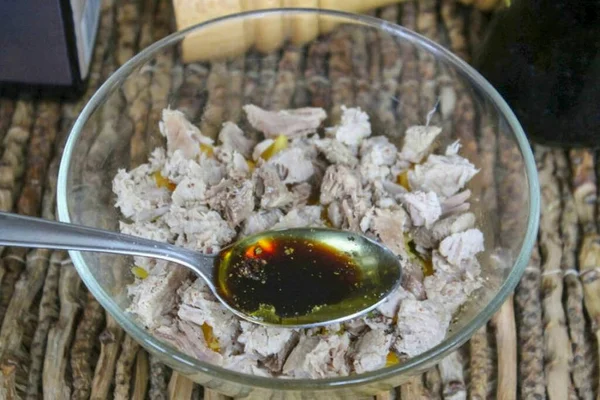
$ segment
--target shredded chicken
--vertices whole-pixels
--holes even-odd
[[[200,144],[205,144],[210,145],[214,142],[210,138],[203,136],[198,128],[189,122],[181,111],[176,110],[164,109],[162,115],[162,120],[159,124],[161,134],[167,138],[167,152],[171,155],[177,150],[181,151],[185,158],[191,159],[198,155],[200,151]]]
[[[287,375],[298,378],[320,378],[349,375],[350,369],[346,357],[350,343],[349,334],[344,333],[340,335],[332,335],[320,337],[312,336],[301,336],[298,344],[292,351],[284,364],[282,372]]]
[[[297,333],[290,329],[260,326],[243,321],[241,323],[242,333],[238,336],[237,340],[244,345],[244,351],[248,354],[254,355],[262,359],[266,359],[267,357],[279,354],[286,346],[289,340]]]
[[[341,200],[347,197],[354,198],[358,196],[361,188],[361,182],[359,177],[356,172],[343,165],[331,165],[326,171],[320,189],[320,203],[326,205],[335,200]]]
[[[342,115],[340,124],[327,130],[327,134],[343,144],[347,145],[355,152],[357,152],[362,140],[371,135],[371,126],[369,120],[369,116],[359,108],[348,108],[342,105]]]
[[[416,165],[414,169],[408,173],[409,182],[412,190],[433,191],[440,196],[445,198],[454,195],[466,185],[478,171],[473,164],[466,159],[457,155],[445,156],[431,154],[423,164]]]
[[[254,105],[246,105],[243,108],[246,113],[248,120],[253,127],[261,132],[268,138],[280,135],[284,135],[292,137],[307,135],[315,132],[327,116],[324,110],[320,108],[302,108],[293,110],[271,111],[264,110]]]
[[[314,173],[314,168],[311,160],[307,156],[303,150],[298,148],[289,148],[281,151],[268,160],[267,164],[274,166],[278,172],[283,183],[290,184],[307,181]]]
[[[443,340],[450,322],[450,315],[441,304],[432,300],[427,300],[421,301],[410,299],[406,299],[400,304],[400,308],[397,315],[397,338],[394,344],[395,350],[409,356],[415,356],[433,347],[438,344]]]
[[[266,164],[256,170],[255,174],[257,183],[256,182],[257,194],[260,198],[260,205],[262,208],[269,209],[280,208],[290,204],[293,200],[293,196],[285,184],[281,179],[275,167],[268,164]]]
[[[476,227],[476,216],[468,211],[472,194],[465,186],[478,171],[472,163],[459,155],[460,142],[449,145],[443,154],[434,154],[439,127],[416,126],[407,130],[401,152],[385,137],[372,134],[369,116],[359,108],[344,108],[338,125],[319,131],[327,116],[320,107],[269,112],[251,104],[244,107],[249,124],[264,135],[253,140],[233,122],[224,122],[216,143],[206,137],[177,110],[164,110],[159,129],[167,140],[167,147],[154,149],[147,163],[129,171],[119,170],[112,183],[116,206],[124,217],[118,226],[123,233],[165,242],[212,254],[242,237],[273,229],[328,226],[358,232],[382,243],[399,257],[403,271],[401,282],[376,308],[366,315],[339,323],[308,329],[293,329],[261,326],[241,320],[218,301],[205,283],[186,269],[162,260],[134,257],[133,282],[128,286],[129,312],[156,337],[197,358],[243,374],[273,377],[315,379],[358,374],[384,367],[390,350],[404,358],[416,356],[443,341],[452,318],[481,286],[481,267],[476,257],[484,248],[484,236]]]
[[[337,140],[329,138],[325,138],[318,141],[316,145],[319,150],[330,163],[346,165],[350,167],[353,167],[358,164],[358,159],[347,146]]]
[[[393,336],[381,330],[371,330],[360,337],[357,341],[355,346],[356,348],[353,355],[353,364],[355,372],[360,374],[368,371],[372,371],[381,368],[385,366],[388,353],[393,340]]]
[[[441,132],[441,128],[433,126],[413,126],[408,129],[404,137],[404,143],[399,156],[403,159],[413,163],[419,163],[429,153],[434,142],[437,137]]]
[[[426,192],[416,191],[402,195],[402,200],[410,215],[413,226],[424,226],[429,229],[437,221],[441,215],[442,211],[438,197],[435,192]]]
[[[322,210],[322,206],[306,206],[301,208],[295,208],[279,220],[279,222],[272,226],[272,229],[287,229],[305,227],[324,227],[325,225],[321,217]]]
[[[135,285],[131,285],[128,290],[128,294],[131,298],[131,302],[128,311],[138,317],[145,326],[152,328],[159,326],[163,316],[172,311],[177,302],[176,296],[176,292],[182,283],[189,275],[189,270],[176,264],[171,264],[169,270],[162,274],[150,275],[144,279],[138,280]]]
[[[406,257],[407,253],[406,249],[403,229],[406,219],[406,214],[402,208],[397,208],[395,209],[375,209],[372,219],[369,225],[369,230],[373,232],[390,250],[399,256]]]
[[[440,253],[447,258],[449,262],[455,265],[459,265],[461,262],[472,259],[477,253],[484,250],[483,235],[478,229],[470,229],[460,233],[455,233],[447,237],[441,241],[439,249]]]
[[[246,219],[243,227],[242,234],[246,236],[266,231],[270,229],[283,217],[283,213],[279,209],[267,210],[269,211],[261,210],[257,211],[249,215]]]
[[[219,139],[222,145],[221,148],[230,152],[237,152],[247,158],[251,155],[255,145],[254,141],[247,138],[244,133],[235,123],[229,122],[225,122],[219,134]]]

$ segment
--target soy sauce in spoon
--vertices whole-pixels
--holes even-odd
[[[331,230],[311,229],[306,228],[269,232],[248,238],[221,252],[215,265],[216,288],[220,297],[230,305],[258,322],[281,325],[293,325],[317,323],[324,320],[334,320],[374,306],[384,297],[399,277],[398,260],[391,254],[386,258],[367,250],[371,241],[355,234],[334,235]]]

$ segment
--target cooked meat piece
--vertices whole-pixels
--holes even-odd
[[[415,163],[420,163],[423,158],[431,151],[435,140],[442,130],[440,127],[432,126],[413,126],[408,128],[405,134],[403,146],[399,156],[402,159]]]
[[[292,184],[307,181],[314,173],[314,168],[310,159],[305,155],[304,151],[298,148],[287,148],[277,153],[268,160],[267,164],[275,167],[280,177],[285,184]]]
[[[255,146],[255,142],[247,137],[244,133],[235,123],[229,122],[225,122],[219,134],[219,139],[222,145],[222,148],[230,152],[238,152],[249,159]]]
[[[379,136],[371,138],[362,141],[360,153],[361,157],[360,162],[360,171],[363,185],[378,181],[384,181],[390,178],[391,171],[390,167],[395,163],[397,151],[396,147],[384,136]]]
[[[272,229],[286,229],[306,227],[324,227],[325,224],[321,217],[322,211],[322,206],[305,206],[300,208],[295,208],[279,220],[279,222],[272,226]]]
[[[289,144],[289,148],[297,148],[303,151],[305,156],[309,159],[314,162],[318,158],[319,151],[317,147],[317,143],[320,139],[319,134],[315,134],[307,137],[297,137],[292,139]]]
[[[193,206],[202,203],[205,199],[207,186],[205,182],[188,177],[184,177],[176,187],[172,194],[172,200],[174,205],[185,207],[186,205]]]
[[[416,191],[414,192],[407,193],[401,196],[402,202],[406,208],[411,218],[412,224],[415,226],[424,226],[428,229],[440,218],[442,211],[438,197],[435,192],[428,192]]]
[[[153,332],[157,337],[169,343],[184,353],[192,356],[200,360],[217,365],[221,365],[223,361],[222,355],[209,349],[204,339],[201,329],[185,322],[180,321],[169,325],[162,325]]]
[[[225,216],[231,227],[236,227],[254,212],[254,187],[251,180],[243,179],[225,179],[220,183],[212,187],[206,194],[208,203],[211,209],[221,211],[225,214]]]
[[[223,360],[222,367],[227,369],[241,373],[246,374],[265,377],[271,377],[272,375],[259,366],[256,358],[246,354],[241,354],[237,355],[232,355],[224,358]]]
[[[115,206],[119,208],[124,216],[138,222],[149,221],[164,212],[164,207],[168,206],[170,202],[170,192],[165,188],[159,188],[153,178],[151,177],[148,165],[144,164],[134,169],[128,173],[124,170],[119,170],[113,181],[113,191],[116,195],[116,201]],[[161,210],[157,215],[157,209]]]
[[[181,302],[177,315],[181,320],[193,323],[199,326],[206,324],[210,327],[213,336],[217,339],[219,347],[225,353],[232,348],[235,338],[240,327],[239,319],[222,305],[219,301],[217,301],[204,282],[200,279],[196,279],[194,283],[187,287],[180,290]]]
[[[407,253],[404,240],[404,225],[407,217],[405,211],[401,208],[388,209],[374,209],[374,215],[370,224],[369,230],[373,232],[381,241],[388,248],[397,255],[404,258],[407,257]]]
[[[148,221],[141,223],[136,223],[128,224],[121,221],[119,222],[120,232],[125,234],[144,238],[157,241],[166,242],[172,240],[173,236],[168,226],[161,219],[153,222]]]
[[[377,307],[377,311],[387,318],[391,318],[395,317],[399,309],[400,303],[405,299],[411,299],[415,296],[400,285]],[[403,270],[403,275],[407,274]]]
[[[298,378],[314,379],[337,376],[346,376],[350,372],[346,356],[350,342],[348,333],[344,333],[340,335],[333,335],[318,337],[301,335],[298,345],[294,348],[288,357],[283,367],[282,372],[287,375]]]
[[[419,228],[413,232],[413,239],[417,245],[427,249],[436,248],[442,239],[454,233],[461,232],[474,227],[475,223],[475,214],[468,212],[461,214],[454,214],[442,219],[435,223],[431,229],[427,229],[424,227]]]
[[[389,208],[396,207],[399,203],[395,198],[396,196],[391,193],[386,189],[384,185],[386,181],[377,180],[372,182],[368,185],[372,194],[372,200],[375,206],[379,208]]]
[[[163,177],[176,184],[180,182],[186,177],[190,179],[202,181],[209,185],[215,185],[223,179],[225,172],[225,168],[219,161],[204,154],[201,154],[197,162],[193,160],[186,159],[181,152],[177,151],[166,162],[161,172]]]
[[[283,212],[278,209],[268,210],[269,211],[261,210],[252,213],[244,222],[241,234],[244,236],[246,236],[262,232],[271,229],[283,216]]]
[[[313,192],[313,188],[311,184],[306,182],[305,182],[294,185],[291,189],[291,191],[294,198],[292,206],[293,207],[306,206]]]
[[[456,214],[443,219],[437,222],[432,229],[432,234],[435,240],[440,240],[452,234],[458,233],[474,227],[476,219],[475,215],[470,212],[460,214]]]
[[[363,318],[357,318],[344,322],[343,327],[344,331],[349,333],[351,336],[356,337],[360,336],[368,328]]]
[[[424,300],[426,297],[426,292],[423,283],[424,277],[422,265],[422,262],[416,259],[411,259],[403,264],[403,268],[401,282],[401,286],[411,294],[416,300]]]
[[[427,294],[427,298],[442,305],[450,315],[454,314],[459,307],[467,301],[469,295],[481,286],[481,281],[478,279],[460,279],[453,278],[444,274],[434,274],[434,275],[426,277],[424,283]]]
[[[135,285],[128,286],[128,294],[131,299],[131,303],[127,311],[135,315],[140,322],[145,326],[150,329],[154,328],[160,325],[162,318],[173,310],[177,302],[176,293],[177,289],[181,284],[191,273],[188,269],[173,263],[169,263],[169,268],[164,274],[156,275],[149,275],[145,279],[137,280]]]
[[[479,275],[481,271],[481,267],[478,261],[475,257],[464,260],[458,264],[452,264],[438,251],[434,250],[432,253],[432,261],[435,274],[454,280],[476,279]]]
[[[456,265],[460,265],[461,262],[472,258],[478,253],[484,250],[484,240],[482,232],[477,229],[468,229],[467,231],[452,234],[441,241],[439,248],[440,253],[452,264]]]
[[[261,358],[265,358],[278,353],[282,350],[295,333],[292,329],[262,326],[242,321],[240,322],[242,331],[237,340],[244,345],[244,351],[249,354],[253,354]]]
[[[405,354],[411,357],[415,356],[428,350],[440,343],[445,337],[451,318],[450,314],[446,312],[443,306],[437,302],[430,300],[421,301],[408,299],[401,302],[399,311],[397,317],[397,332],[398,336],[393,346],[397,352]]]
[[[341,200],[347,197],[354,198],[358,197],[361,187],[361,182],[359,177],[356,172],[343,165],[331,165],[326,171],[321,184],[320,195],[320,204],[327,205],[336,200]]]
[[[227,202],[227,198],[229,194],[231,185],[241,184],[245,181],[242,179],[235,180],[233,179],[223,179],[223,180],[209,189],[206,194],[206,203],[211,209],[215,210],[220,211],[224,210]]]
[[[386,363],[387,355],[393,339],[392,335],[388,334],[381,330],[371,330],[363,335],[357,340],[353,354],[353,364],[355,372],[360,374],[368,371],[372,371],[384,367]]]
[[[320,153],[332,164],[340,164],[352,167],[356,166],[358,163],[358,159],[347,146],[337,140],[329,138],[325,138],[317,141],[316,145]]]
[[[342,115],[340,124],[326,130],[327,135],[336,139],[340,142],[350,147],[353,151],[355,155],[363,139],[371,135],[371,126],[369,120],[369,116],[359,108],[348,108],[342,105]]]
[[[445,198],[454,195],[464,187],[479,170],[466,159],[456,155],[450,156],[430,155],[424,163],[416,165],[415,168],[408,173],[409,183],[412,190],[433,191],[440,196]]]
[[[293,202],[294,197],[280,177],[275,167],[265,164],[256,169],[254,174],[255,180],[255,190],[260,199],[260,204],[262,208],[270,209],[283,207]]]
[[[393,182],[389,181],[382,181],[383,188],[389,193],[395,197],[396,198],[400,198],[400,196],[408,192],[404,187]]]
[[[263,362],[264,366],[270,370],[271,373],[280,374],[284,364],[288,357],[292,349],[296,346],[298,342],[299,336],[298,332],[294,332],[292,338],[286,342],[285,346],[277,353],[270,356]]]
[[[234,151],[231,156],[230,160],[226,163],[227,173],[228,176],[234,179],[248,178],[251,172],[250,166],[247,160],[239,153]]]
[[[327,116],[324,110],[320,108],[301,108],[292,110],[268,111],[262,109],[254,105],[247,105],[243,107],[249,122],[253,127],[261,132],[268,138],[284,135],[292,137],[307,135],[315,132]]]
[[[469,210],[470,206],[467,202],[471,195],[471,191],[467,189],[452,196],[446,199],[441,202],[442,216],[447,216],[451,214],[461,213],[465,212]]]
[[[360,196],[353,198],[346,198],[341,201],[341,209],[343,217],[342,228],[355,232],[363,232],[361,227],[366,219],[370,222],[365,223],[369,225],[371,220],[369,216],[371,205],[370,199],[364,198],[362,192]]]
[[[173,233],[179,235],[176,244],[181,245],[187,248],[204,252],[216,251],[232,241],[235,236],[235,232],[221,216],[217,211],[208,211],[203,207],[197,207],[188,209],[177,206],[172,206],[169,212],[163,218]]]
[[[186,159],[193,159],[200,153],[200,144],[202,143],[211,145],[214,142],[209,138],[202,135],[199,129],[188,121],[182,112],[175,110],[165,109],[162,113],[162,120],[159,124],[160,131],[167,140],[167,150],[169,155],[174,154],[178,149]]]
[[[479,278],[481,268],[477,260],[474,258],[464,261],[459,265],[451,265],[438,251],[434,251],[432,257],[435,274],[425,279],[425,286],[427,293],[427,297],[443,304],[447,311],[452,314],[465,302],[470,294],[481,286],[481,281]]]
[[[372,222],[373,224],[373,219],[375,215],[375,207],[370,207],[360,220],[359,227],[362,233],[367,233],[371,227]]]
[[[329,204],[326,209],[327,211],[327,218],[333,227],[340,229],[344,221],[344,217],[342,213],[341,206],[339,201],[334,201]]]
[[[232,226],[237,226],[247,218],[250,216],[254,209],[254,200],[253,185],[251,181],[247,180],[239,187],[237,186],[231,189],[224,212],[227,219]]]
[[[255,161],[259,161],[261,155],[274,143],[274,139],[265,139],[257,144],[254,148],[252,152],[252,159]]]
[[[373,311],[363,318],[367,326],[372,330],[379,330],[387,332],[393,331],[393,326],[392,319],[385,316],[381,314],[376,311]]]
[[[395,163],[397,154],[397,149],[395,145],[389,142],[388,138],[384,136],[376,136],[363,140],[360,147],[361,164],[369,164],[390,166]]]
[[[384,181],[390,178],[390,167],[383,165],[378,165],[371,163],[360,163],[359,169],[361,177],[361,183],[366,186],[369,182],[378,181]]]

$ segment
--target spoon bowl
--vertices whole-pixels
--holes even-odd
[[[296,228],[265,232],[247,237],[220,252],[215,270],[217,295],[226,303],[233,312],[244,318],[263,325],[284,325],[290,327],[313,327],[347,320],[365,313],[376,307],[399,285],[401,276],[400,259],[392,252],[375,241],[355,233],[333,229],[317,228]]]
[[[109,253],[158,258],[180,264],[190,269],[203,280],[221,303],[239,317],[258,324],[302,328],[320,326],[351,319],[368,312],[376,307],[401,283],[401,261],[396,255],[379,243],[359,234],[334,229],[314,228],[287,229],[265,232],[250,236],[230,245],[215,254],[206,254],[165,243],[105,230],[0,212],[0,245],[34,248],[45,248]]]

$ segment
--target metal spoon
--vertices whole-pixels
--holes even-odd
[[[151,257],[178,263],[190,269],[205,281],[216,297],[232,312],[242,318],[263,325],[284,325],[288,327],[314,327],[355,318],[377,307],[400,283],[401,267],[399,258],[380,244],[359,234],[333,229],[300,228],[266,232],[245,238],[225,248],[216,254],[204,254],[169,244],[99,229],[0,212],[0,245],[34,248],[46,248],[111,253]],[[294,255],[314,265],[315,278],[311,281],[305,274],[296,275],[304,286],[300,287],[288,284],[287,289],[295,294],[282,292],[280,296],[273,296],[273,292],[283,288],[266,291],[261,295],[268,297],[270,303],[261,303],[257,310],[240,306],[241,285],[257,279],[251,274],[237,275],[238,293],[231,293],[231,286],[227,286],[226,279],[242,271],[235,266],[245,265],[243,254],[248,254],[249,249],[256,249],[257,243],[277,243],[278,239],[298,244],[306,251]],[[322,257],[323,253],[316,253],[318,257],[311,260],[312,249],[306,246],[315,246],[332,250],[354,269],[349,272],[343,269],[331,270],[336,266],[331,257]],[[285,315],[279,312],[287,306],[293,307],[295,299],[309,305],[304,291],[322,299],[316,299],[315,307],[303,312]],[[328,279],[338,276],[340,271],[351,274],[330,287],[327,280],[321,281],[317,276],[329,270]],[[274,257],[275,263],[269,267],[280,269],[283,275],[293,265],[305,265],[291,262],[281,262],[281,258]],[[323,293],[337,289],[337,297],[332,299]],[[286,247],[281,249],[293,259],[293,249]],[[245,299],[256,300],[259,304],[262,299],[246,295]],[[330,298],[331,303],[321,304],[324,298]],[[230,261],[237,256],[237,265]],[[326,285],[318,290],[319,285]]]

